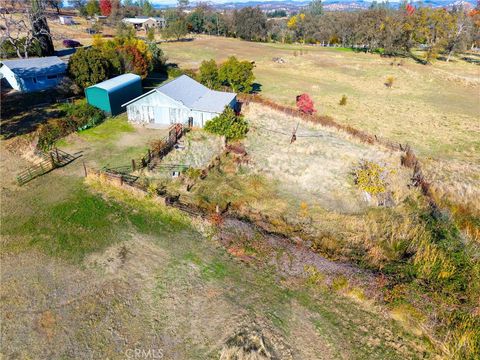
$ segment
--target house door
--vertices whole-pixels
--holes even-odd
[[[170,123],[173,124],[180,122],[180,109],[175,108],[171,108],[169,109],[170,113]]]
[[[143,121],[145,123],[154,123],[155,121],[154,111],[154,107],[150,106],[144,106],[142,107]]]

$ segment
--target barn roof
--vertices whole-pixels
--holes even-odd
[[[68,65],[55,55],[50,57],[30,58],[26,59],[4,60],[2,62],[3,66],[7,67],[16,75],[20,77],[31,77],[41,75],[55,74],[64,73]]]
[[[129,73],[127,73],[110,79],[94,85],[93,85],[89,87],[94,87],[102,89],[108,91],[106,92],[111,92],[118,89],[126,86],[137,81],[141,80],[141,77],[135,74]]]
[[[150,91],[122,105],[122,106],[126,106],[137,101],[137,100],[155,93],[161,93],[181,103],[190,109],[194,110],[218,113],[222,113],[225,107],[236,97],[235,93],[215,91],[208,88],[196,81],[186,75],[183,75],[157,88]]]

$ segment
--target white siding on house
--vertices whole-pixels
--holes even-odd
[[[127,106],[127,114],[129,121],[142,124],[148,123],[167,126],[176,123],[187,124],[189,117],[193,117],[193,125],[199,127],[203,127],[207,121],[218,115],[217,113],[199,111],[191,110],[179,102],[172,99],[164,94],[157,92],[154,92],[128,105]]]
[[[10,85],[13,89],[20,91],[21,90],[21,86],[16,76],[8,67],[4,66],[3,65],[0,69],[0,71],[5,79]]]

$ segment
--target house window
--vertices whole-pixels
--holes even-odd
[[[52,80],[52,79],[56,79],[57,77],[56,73],[55,75],[47,75],[47,79]]]

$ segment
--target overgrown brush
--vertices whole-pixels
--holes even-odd
[[[396,79],[392,76],[388,76],[386,80],[385,85],[388,88],[392,88],[395,80]]]
[[[227,106],[222,114],[205,123],[204,130],[211,133],[224,136],[228,140],[236,140],[244,138],[247,133],[249,129],[248,124],[242,115],[237,115],[233,109]]]
[[[434,327],[432,333],[437,342],[443,344],[449,357],[453,359],[476,359],[480,354],[480,304],[479,300],[480,290],[480,260],[474,247],[463,242],[459,230],[449,217],[431,212],[427,204],[423,204],[421,199],[405,204],[401,210],[372,212],[363,232],[363,238],[357,246],[368,249],[364,260],[371,266],[380,269],[389,276],[390,282],[394,284],[394,288],[404,290],[395,292],[388,291],[388,303],[411,303],[432,322]]]
[[[41,125],[38,130],[38,147],[43,150],[49,150],[55,143],[59,139],[73,132],[83,130],[97,125],[103,121],[105,117],[104,113],[100,110],[83,101],[75,104],[65,104],[62,108],[64,115],[62,118],[49,120],[47,123]]]
[[[386,169],[378,164],[374,162],[368,161],[363,161],[358,168],[354,171],[355,181],[356,185],[361,189],[372,195],[377,195],[386,191]]]

